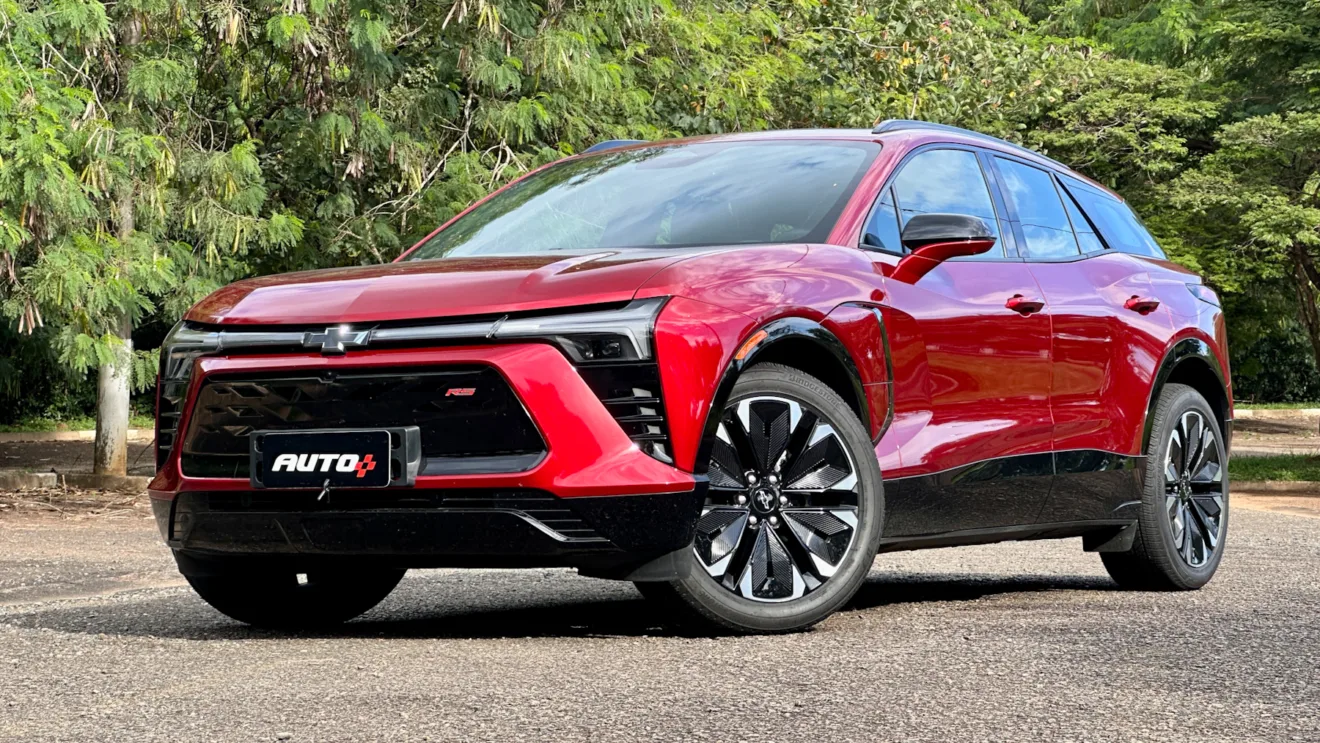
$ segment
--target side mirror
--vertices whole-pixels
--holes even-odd
[[[890,277],[908,283],[914,283],[944,261],[954,257],[983,254],[993,247],[997,239],[989,226],[983,219],[969,215],[953,214],[920,214],[912,217],[901,233],[901,242],[910,252],[900,260]]]

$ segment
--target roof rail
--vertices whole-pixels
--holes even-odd
[[[1069,166],[1047,156],[1018,144],[996,137],[960,127],[916,120],[900,119],[889,119],[881,122],[872,129],[872,134],[880,134],[908,130],[920,130],[941,131],[958,134],[993,143],[1021,153],[1025,153],[1044,160],[1064,169],[1071,170]]]
[[[645,143],[645,140],[623,139],[607,140],[599,142],[584,150],[583,154],[602,151],[626,146]]]

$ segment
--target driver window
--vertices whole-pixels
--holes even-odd
[[[908,161],[892,183],[892,192],[897,205],[901,225],[905,225],[915,214],[930,213],[964,214],[983,218],[996,237],[1000,235],[996,212],[976,154],[968,150],[938,149],[923,151]],[[974,260],[1003,258],[1005,254],[1002,240],[997,240],[996,245],[986,254],[966,257]]]

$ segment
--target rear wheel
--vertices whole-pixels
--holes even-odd
[[[1222,557],[1228,525],[1229,487],[1226,466],[1227,458],[1221,430],[1208,403],[1194,388],[1172,383],[1162,390],[1154,416],[1142,503],[1133,547],[1128,552],[1100,553],[1105,566],[1115,581],[1125,588],[1148,590],[1188,590],[1200,588],[1212,578]]]
[[[670,607],[680,618],[723,631],[774,633],[806,629],[844,605],[864,582],[877,548],[884,513],[881,475],[868,432],[840,396],[813,376],[784,366],[767,364],[752,368],[740,377],[722,414],[709,465],[710,493],[697,526],[695,542],[689,557],[694,563],[689,578],[665,583],[638,583],[643,594]]]
[[[249,571],[211,575],[185,576],[195,591],[213,608],[238,621],[264,628],[297,629],[332,626],[361,615],[383,600],[400,583],[405,570],[355,570],[339,568],[300,573],[289,570]]]

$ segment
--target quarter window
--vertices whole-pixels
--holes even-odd
[[[1127,205],[1072,178],[1064,178],[1065,188],[1077,201],[1081,208],[1096,226],[1110,248],[1123,252],[1150,257],[1165,258],[1164,253]]]
[[[905,226],[913,215],[928,213],[945,213],[969,215],[983,218],[997,238],[999,234],[997,218],[989,190],[975,153],[965,150],[938,149],[921,152],[909,160],[894,180],[892,188],[899,212],[901,224]],[[972,258],[979,259],[1005,256],[1002,244],[998,240],[990,252]]]
[[[891,189],[886,188],[881,199],[873,211],[863,236],[863,245],[868,248],[896,253],[903,253],[903,247],[901,243],[897,211],[894,205]]]
[[[1087,254],[1104,251],[1105,245],[1087,218],[1080,210],[1074,199],[1065,189],[1063,200],[1082,253]]]
[[[1003,158],[996,158],[1002,178],[1002,184],[1018,215],[1026,245],[1027,258],[1037,260],[1045,260],[1079,256],[1079,247],[1066,211],[1052,177],[1047,171]]]

